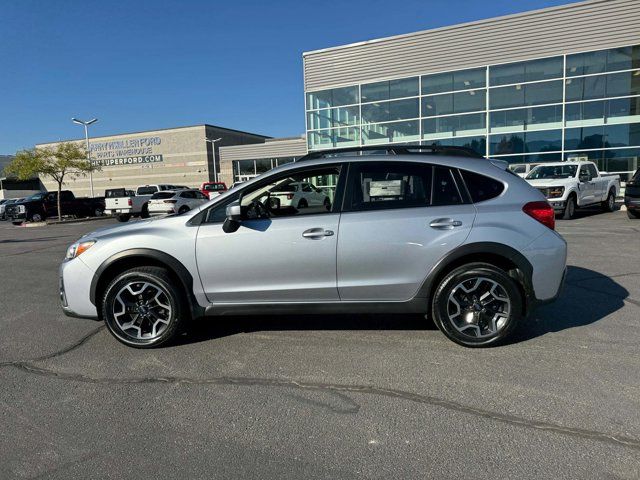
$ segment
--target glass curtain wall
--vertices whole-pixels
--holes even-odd
[[[270,170],[275,167],[296,161],[300,157],[280,157],[278,158],[269,158],[255,159],[237,160],[232,162],[234,182],[245,181],[255,177],[260,174]]]
[[[640,154],[640,45],[599,51],[564,55],[547,58],[347,86],[326,90],[306,93],[307,136],[309,151],[353,146],[396,143],[419,144],[443,144],[469,147],[488,157],[502,158],[512,163],[555,161],[565,158],[584,157],[595,160],[604,171],[621,173],[624,178],[637,167]]]

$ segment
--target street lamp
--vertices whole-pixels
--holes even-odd
[[[87,155],[87,160],[90,164],[91,161],[90,156],[91,158],[89,146],[88,126],[98,121],[97,117],[88,121],[83,121],[76,118],[72,118],[73,123],[79,124],[84,126],[85,134],[86,145]],[[94,198],[94,193],[92,172],[91,169],[89,173],[90,183],[90,187],[91,197]]]
[[[205,138],[206,142],[211,144],[212,145],[213,153],[213,181],[217,183],[217,175],[216,158],[215,143],[222,140],[222,138],[213,139]]]

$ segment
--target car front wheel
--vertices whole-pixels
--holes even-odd
[[[158,267],[138,267],[122,273],[111,281],[104,294],[102,305],[102,316],[110,332],[122,343],[137,348],[151,348],[166,344],[175,338],[184,319],[184,311],[181,291],[175,287],[166,269]]]
[[[517,284],[506,272],[492,265],[483,263],[474,263],[461,266],[448,273],[442,280],[436,289],[432,305],[432,316],[435,324],[449,339],[461,345],[469,347],[482,347],[503,343],[512,335],[522,317],[523,299]]]
[[[575,215],[576,205],[576,199],[574,195],[570,195],[567,200],[562,216],[563,219],[568,220],[572,219]]]

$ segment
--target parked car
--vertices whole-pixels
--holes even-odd
[[[0,200],[0,220],[4,220],[3,221],[7,219],[6,214],[6,207],[18,201],[20,199],[16,198],[13,198],[9,199],[4,199]]]
[[[540,164],[534,163],[521,163],[517,164],[510,164],[508,168],[514,173],[522,178],[526,178],[531,169]]]
[[[604,211],[613,211],[615,207],[615,200],[620,191],[620,176],[611,174],[601,174],[594,162],[587,161],[578,161],[574,162],[565,162],[541,164],[532,169],[526,177],[527,182],[542,192],[556,211],[564,219],[570,219],[574,217],[576,209],[596,205],[600,205]]]
[[[207,202],[209,199],[197,189],[190,189],[188,190],[167,190],[154,193],[149,201],[148,210],[150,215],[160,215],[176,213],[182,214]]]
[[[328,194],[322,189],[317,187],[309,182],[293,182],[289,183],[283,183],[277,186],[271,191],[270,200],[273,204],[274,201],[280,204],[275,208],[294,207],[297,209],[312,207],[321,207],[327,210],[331,209],[331,200]]]
[[[127,222],[132,217],[137,217],[148,218],[149,214],[148,207],[148,203],[151,198],[156,192],[175,189],[175,185],[165,184],[159,184],[155,185],[148,185],[138,186],[135,193],[124,188],[110,190],[106,200],[105,214],[116,216],[120,222]]]
[[[58,204],[57,200],[58,192],[40,192],[27,197],[6,207],[6,215],[14,224],[18,225],[26,221],[40,222],[49,217],[58,217]],[[60,193],[62,215],[79,217],[100,216],[104,214],[105,206],[103,197],[90,198],[86,197],[82,197],[76,198],[72,191],[64,190]]]
[[[200,186],[200,191],[208,198],[212,198],[216,195],[219,195],[227,191],[227,185],[223,182],[205,182]]]
[[[626,182],[625,190],[624,203],[627,209],[627,214],[629,218],[635,219],[640,218],[640,168],[634,174],[630,180]]]
[[[474,348],[507,341],[536,305],[554,300],[559,293],[565,273],[566,242],[554,229],[554,211],[542,194],[517,176],[466,148],[423,147],[376,147],[395,155],[360,155],[361,147],[353,156],[325,157],[320,151],[274,170],[185,214],[104,229],[84,236],[70,246],[60,270],[60,296],[64,312],[71,316],[102,318],[116,339],[130,346],[145,348],[162,345],[172,340],[190,318],[236,314],[397,312],[428,314],[450,340]],[[269,198],[292,183],[319,183],[322,178],[337,186],[331,209],[321,212],[271,205]]]

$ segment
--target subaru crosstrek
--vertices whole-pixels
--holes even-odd
[[[509,339],[536,305],[556,299],[564,279],[567,244],[554,229],[554,212],[541,193],[508,170],[503,162],[484,159],[465,149],[434,147],[417,148],[379,147],[377,152],[361,149],[354,153],[311,154],[297,162],[281,166],[217,197],[197,209],[178,215],[99,230],[85,236],[69,247],[60,271],[60,294],[63,310],[70,316],[101,318],[118,341],[134,347],[152,347],[170,343],[190,319],[235,314],[420,313],[431,317],[439,329],[454,342],[471,347],[494,345]],[[279,194],[288,184],[307,183],[325,192],[330,201],[301,206],[282,201]]]

